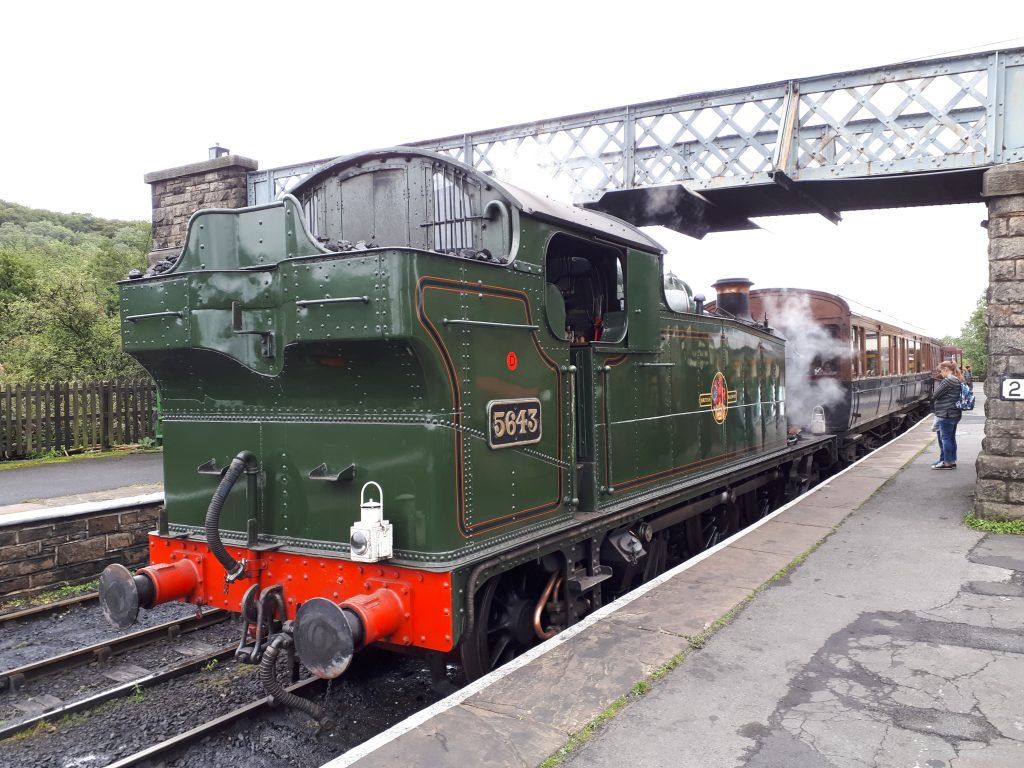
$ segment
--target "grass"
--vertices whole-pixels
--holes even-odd
[[[19,732],[9,737],[7,741],[14,743],[22,741],[37,736],[56,733],[62,728],[67,728],[85,720],[86,716],[83,712],[66,715],[55,723],[45,720],[39,721],[34,725]]]
[[[30,597],[13,599],[0,601],[0,610],[12,610],[53,603],[68,598],[98,590],[99,579],[95,579],[81,584],[67,584]]]
[[[726,626],[751,602],[763,591],[787,576],[821,545],[820,541],[795,558],[721,617],[697,634],[685,636],[688,647],[674,656],[636,683],[628,693],[618,698],[580,730],[570,736],[569,740],[553,754],[540,764],[539,768],[556,768],[575,751],[587,743],[605,724],[611,720],[628,704],[641,698],[651,691],[654,685],[682,663],[690,654],[704,648],[707,642],[713,635]]]
[[[1024,535],[1024,519],[1010,520],[992,520],[979,518],[975,516],[973,510],[965,516],[964,521],[965,525],[972,529],[988,533],[1018,535]]]
[[[128,704],[138,704],[145,701],[145,693],[141,686],[136,683],[131,694],[122,699],[115,699],[102,703],[89,712],[74,713],[66,715],[59,720],[54,722],[43,720],[9,737],[6,741],[13,742],[23,741],[36,736],[52,734],[81,723],[91,717],[115,710]]]
[[[66,463],[76,461],[138,453],[152,453],[161,449],[140,445],[138,446],[127,446],[121,450],[87,452],[76,454],[66,455],[51,451],[40,457],[25,460],[7,461],[0,462],[0,471],[21,468]]]

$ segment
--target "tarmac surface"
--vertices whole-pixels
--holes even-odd
[[[42,507],[55,507],[115,497],[140,495],[162,490],[163,472],[163,457],[161,451],[92,458],[0,470],[0,514],[25,511]]]
[[[975,411],[965,414],[958,431],[959,463],[957,470],[932,471],[938,450],[928,420],[767,520],[760,527],[667,576],[577,632],[575,627],[432,708],[332,762],[328,766],[535,766],[556,753],[569,768],[631,765],[682,768],[1014,768],[1024,761],[1024,537],[988,535],[967,528],[961,521],[972,506],[976,459],[985,427],[981,396]],[[563,746],[617,700],[626,704],[574,750]],[[709,637],[703,634],[731,611],[734,617]],[[645,695],[630,694],[642,680],[649,687]]]

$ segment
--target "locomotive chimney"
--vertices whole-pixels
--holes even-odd
[[[711,286],[716,292],[716,308],[737,319],[748,322],[753,322],[750,312],[749,303],[749,292],[753,282],[745,278],[728,278],[719,280]]]

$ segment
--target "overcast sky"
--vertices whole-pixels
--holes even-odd
[[[0,106],[0,199],[33,207],[119,218],[149,219],[150,197],[143,173],[204,160],[215,142],[271,167],[423,139],[648,100],[870,67],[936,55],[1024,46],[1024,4],[988,2],[983,17],[999,24],[968,24],[961,6],[941,1],[900,11],[882,6],[800,6],[800,11],[780,13],[781,6],[735,0],[724,6],[655,1],[615,5],[524,0],[511,5],[476,2],[392,3],[130,2],[5,4],[0,17]],[[763,219],[761,231],[710,235],[700,242],[658,228],[650,232],[670,249],[677,272],[712,299],[711,283],[719,277],[745,276],[761,287],[788,285],[838,292],[937,334],[956,334],[987,285],[985,207],[980,204],[846,214],[838,228],[815,216]]]

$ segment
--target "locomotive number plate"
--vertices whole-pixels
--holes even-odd
[[[516,400],[498,400],[489,402],[487,407],[488,423],[488,444],[493,449],[538,443],[541,439],[541,405],[539,399],[518,399]]]

